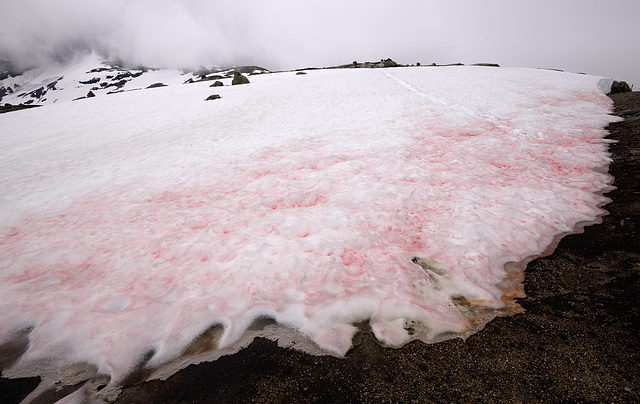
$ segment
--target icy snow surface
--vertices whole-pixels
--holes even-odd
[[[601,91],[611,82],[597,77],[538,70],[476,67],[319,70],[300,77],[290,72],[251,77],[251,85],[210,88],[208,82],[121,93],[0,115],[0,343],[12,340],[19,331],[28,332],[29,348],[5,375],[56,372],[84,363],[88,374],[110,379],[113,386],[140,364],[153,368],[174,360],[203,332],[216,336],[209,359],[245,346],[247,329],[319,352],[343,355],[349,350],[357,323],[368,320],[378,340],[398,347],[414,339],[430,342],[474,333],[494,317],[519,311],[512,298],[522,294],[520,264],[548,249],[556,236],[574,231],[579,223],[596,223],[608,199],[599,194],[611,184],[605,127],[610,121],[611,102]],[[261,317],[276,320],[260,330],[253,321]],[[223,98],[204,102],[213,91]]]

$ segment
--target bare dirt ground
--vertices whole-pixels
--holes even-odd
[[[420,402],[538,402],[625,403],[640,402],[640,236],[640,111],[640,92],[612,95],[616,113],[626,120],[609,125],[610,137],[619,141],[610,146],[614,162],[609,166],[617,188],[607,195],[614,201],[605,208],[610,212],[600,225],[587,227],[584,233],[565,237],[552,255],[532,261],[526,270],[525,289],[527,297],[519,301],[527,313],[491,321],[485,329],[465,340],[457,339],[430,345],[414,341],[399,350],[380,347],[367,332],[360,336],[361,342],[344,359],[311,356],[300,352],[281,348],[271,341],[257,338],[248,348],[214,362],[188,367],[165,381],[152,381],[124,387],[116,403],[205,403],[248,402],[271,403],[303,402]],[[0,378],[0,403],[18,402],[38,385],[38,378],[13,380]],[[50,402],[71,392],[67,391],[40,396],[37,401]]]

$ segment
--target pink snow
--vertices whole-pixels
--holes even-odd
[[[406,68],[381,71],[317,71],[302,77],[284,73],[258,77],[248,87],[219,89],[223,97],[215,103],[202,102],[209,89],[200,85],[180,86],[57,105],[7,115],[0,120],[3,184],[0,250],[0,343],[10,340],[19,330],[31,328],[28,350],[6,375],[13,376],[54,371],[76,363],[91,364],[117,384],[151,352],[147,365],[153,367],[172,361],[201,333],[217,323],[225,328],[217,348],[225,354],[241,348],[246,330],[257,318],[269,317],[298,336],[281,339],[316,343],[315,353],[344,355],[350,347],[356,323],[368,320],[378,340],[396,347],[415,339],[430,342],[473,334],[494,317],[520,311],[512,299],[523,294],[507,266],[544,253],[557,237],[599,220],[612,178],[605,172],[609,162],[604,127],[611,120],[609,99],[600,91],[601,78],[523,69],[455,68]]]

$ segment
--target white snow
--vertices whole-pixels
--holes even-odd
[[[473,333],[496,316],[520,311],[511,298],[522,295],[521,274],[504,268],[545,252],[557,236],[578,230],[582,224],[598,222],[612,179],[606,172],[609,161],[605,127],[612,120],[610,100],[600,91],[611,82],[597,77],[539,70],[475,67],[319,70],[300,76],[292,72],[252,76],[250,85],[209,88],[210,82],[180,85],[181,75],[168,87],[115,94],[0,115],[0,343],[11,340],[18,331],[31,328],[29,349],[5,375],[51,374],[59,381],[64,370],[79,364],[87,373],[110,376],[112,388],[142,362],[153,368],[176,359],[197,336],[216,324],[224,327],[216,349],[207,360],[238,349],[257,333],[319,353],[344,355],[350,347],[356,323],[368,320],[378,340],[395,347],[414,339],[432,342]],[[279,324],[246,335],[254,319],[269,317]],[[221,100],[203,101],[211,93],[220,93]]]
[[[74,100],[86,96],[90,90],[97,95],[102,95],[112,92],[119,92],[140,90],[156,83],[171,85],[181,84],[194,76],[175,70],[143,70],[134,68],[114,67],[107,63],[102,61],[96,53],[75,58],[72,62],[63,66],[54,66],[47,68],[39,68],[28,71],[21,75],[0,81],[0,87],[12,88],[13,92],[2,98],[2,103],[18,104],[30,102],[34,105],[43,105]],[[28,93],[43,87],[47,90],[45,95],[36,99],[30,97]],[[120,88],[112,85],[122,80],[126,82]],[[124,73],[130,73],[135,76],[117,78]],[[54,85],[55,89],[48,89],[47,85]],[[110,85],[102,88],[101,84]]]

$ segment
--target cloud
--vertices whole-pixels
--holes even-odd
[[[404,63],[494,62],[509,66],[550,67],[640,81],[640,77],[631,78],[625,75],[635,75],[640,57],[632,53],[638,33],[634,16],[640,15],[640,2],[633,0],[541,0],[534,2],[515,2],[511,0],[488,0],[481,2],[469,0],[445,1],[398,0],[394,2],[370,0],[335,0],[313,1],[275,0],[264,2],[241,0],[231,1],[189,0],[74,0],[0,0],[0,56],[22,66],[42,64],[67,58],[79,49],[95,48],[110,56],[134,64],[170,67],[195,67],[200,65],[250,63],[277,69],[347,63],[354,60],[376,60],[389,57]]]

